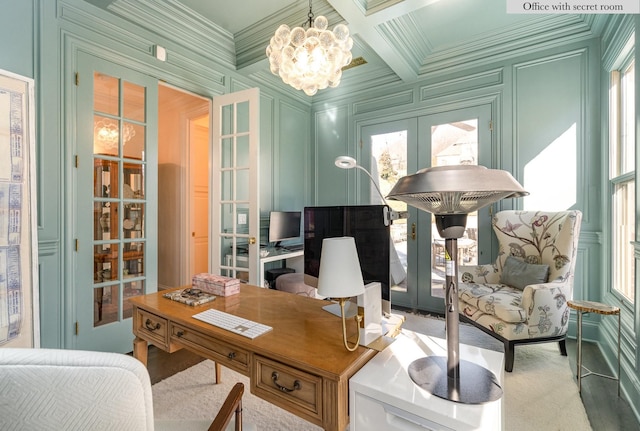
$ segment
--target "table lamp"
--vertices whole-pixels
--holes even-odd
[[[349,351],[355,351],[359,345],[360,337],[360,321],[362,317],[356,314],[355,319],[357,323],[357,340],[352,348],[348,345],[346,331],[346,319],[344,305],[349,298],[363,294],[365,290],[354,237],[335,237],[323,239],[318,280],[317,293],[322,296],[337,300],[340,306],[342,323],[344,346]]]
[[[386,198],[399,200],[417,208],[435,215],[437,229],[441,237],[445,239],[445,313],[447,346],[446,375],[444,358],[435,356],[421,358],[410,364],[408,372],[413,381],[422,388],[439,397],[453,401],[469,404],[478,404],[499,399],[502,395],[502,391],[493,373],[483,367],[468,361],[461,361],[459,355],[458,274],[457,247],[457,239],[462,237],[464,233],[468,214],[502,199],[519,197],[529,195],[516,180],[508,172],[475,165],[457,165],[425,168],[414,174],[400,178]]]

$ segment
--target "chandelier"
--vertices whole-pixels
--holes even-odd
[[[303,90],[307,95],[312,96],[319,90],[339,85],[342,74],[342,68],[350,63],[352,58],[351,49],[354,43],[345,24],[339,24],[334,27],[333,31],[327,30],[328,24],[327,18],[323,16],[314,17],[310,0],[309,4],[308,21],[303,24],[309,26],[306,30],[301,27],[290,28],[285,24],[280,25],[271,39],[266,51],[272,73],[281,77],[283,82],[298,90]]]
[[[103,120],[99,120],[94,123],[94,141],[103,148],[113,150],[118,148],[119,138],[119,132],[118,123],[114,121]],[[122,141],[124,145],[135,136],[135,129],[131,124],[125,123],[122,128],[123,137]]]

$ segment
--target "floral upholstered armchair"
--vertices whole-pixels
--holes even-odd
[[[546,212],[537,211],[500,211],[494,216],[492,224],[499,243],[499,250],[495,264],[459,267],[459,309],[462,320],[472,324],[504,343],[505,357],[505,370],[509,372],[513,370],[514,348],[516,344],[558,341],[562,355],[566,355],[565,339],[570,313],[566,302],[572,298],[575,262],[582,214],[578,211]]]

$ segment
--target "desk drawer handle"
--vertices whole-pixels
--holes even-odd
[[[301,384],[299,380],[295,380],[293,389],[287,388],[286,386],[280,385],[277,381],[279,377],[277,372],[273,370],[272,375],[272,379],[277,388],[282,391],[288,393],[301,389]]]
[[[232,352],[228,353],[228,357],[231,361],[232,360],[236,357],[236,353],[235,352]]]
[[[185,332],[181,330],[179,330],[176,334],[178,338],[180,338],[184,336]]]
[[[154,327],[152,320],[148,319],[145,322],[145,327],[150,331],[152,331],[159,330],[161,327],[160,323],[156,323]]]

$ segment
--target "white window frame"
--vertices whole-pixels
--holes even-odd
[[[635,62],[633,44],[636,35],[632,34],[615,69],[610,72],[609,105],[609,150],[610,154],[609,173],[611,212],[611,292],[620,295],[631,303],[635,303],[635,264],[634,249],[636,218],[635,211],[635,148],[636,144],[635,115]]]

